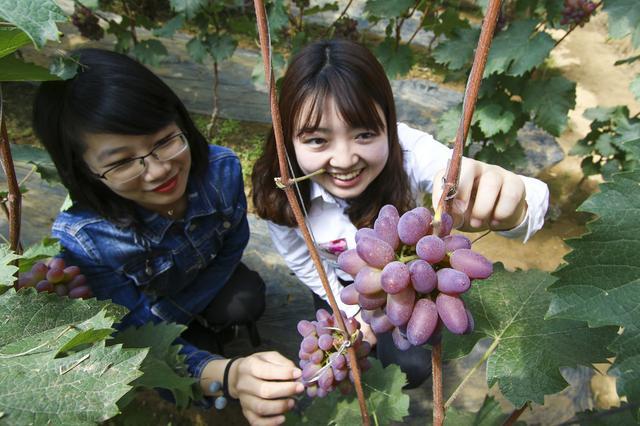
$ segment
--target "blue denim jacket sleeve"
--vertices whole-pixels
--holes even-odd
[[[148,297],[138,289],[136,285],[128,280],[113,282],[119,278],[108,267],[93,262],[89,256],[81,254],[85,252],[78,241],[67,234],[55,233],[64,248],[63,256],[67,264],[79,266],[82,272],[90,283],[95,296],[100,300],[108,299],[129,309],[128,313],[116,327],[121,330],[133,326],[141,326],[149,322],[158,323],[164,320],[154,315],[151,310],[151,303]],[[222,359],[223,357],[199,349],[182,338],[177,338],[175,343],[183,346],[179,352],[185,356],[185,362],[191,376],[199,378],[205,366],[214,359]]]

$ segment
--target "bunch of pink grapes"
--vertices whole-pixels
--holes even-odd
[[[493,264],[481,255],[471,250],[471,241],[461,234],[449,235],[452,228],[452,217],[443,213],[439,235],[435,235],[432,226],[433,215],[427,208],[419,207],[400,215],[393,205],[385,205],[380,210],[373,228],[360,228],[356,234],[356,248],[342,252],[338,259],[340,268],[354,277],[354,282],[341,291],[340,297],[345,304],[358,305],[362,308],[362,319],[369,324],[375,334],[391,331],[394,343],[399,349],[404,350],[427,343],[433,343],[439,336],[440,323],[454,334],[465,334],[473,331],[474,323],[472,316],[460,296],[470,288],[472,281],[487,278],[492,274]]]
[[[348,333],[346,337],[338,327],[336,318],[324,309],[319,309],[316,314],[316,321],[303,320],[298,323],[297,330],[303,338],[301,342],[299,354],[300,361],[299,365],[302,370],[302,380],[306,387],[307,395],[311,397],[323,397],[336,388],[344,394],[350,393],[353,389],[353,377],[350,367],[350,362],[347,352],[347,346],[354,346],[359,367],[364,372],[371,366],[367,358],[371,349],[370,343],[364,341],[359,322],[354,318],[347,318],[345,313],[341,312]]]
[[[20,275],[16,285],[16,289],[28,287],[33,287],[39,292],[44,292],[55,293],[61,296],[68,296],[71,298],[80,298],[84,299],[92,297],[92,293],[87,283],[86,277],[82,274],[78,266],[66,266],[63,258],[53,258],[48,264],[41,262],[35,262],[30,271]]]
[[[565,25],[569,24],[582,26],[589,21],[590,17],[598,6],[593,1],[587,0],[565,0],[560,24]]]

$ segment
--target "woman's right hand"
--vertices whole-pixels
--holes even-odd
[[[294,365],[294,363],[275,351],[257,353],[237,360],[231,367],[229,374],[229,392],[231,396],[240,400],[243,413],[251,425],[279,425],[285,421],[284,413],[294,407],[295,401],[291,397],[302,392],[304,388],[303,384],[296,380],[301,377],[301,370]]]

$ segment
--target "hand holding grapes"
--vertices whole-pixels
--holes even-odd
[[[476,231],[485,229],[498,230],[507,230],[516,227],[524,220],[527,210],[524,181],[518,176],[498,166],[487,164],[468,158],[463,158],[459,183],[456,195],[452,203],[452,214],[454,218],[454,227],[466,231]],[[441,183],[446,170],[440,170],[434,179],[433,198],[433,203],[438,204],[442,191]]]
[[[242,412],[251,425],[276,425],[284,422],[284,413],[294,407],[294,400],[289,397],[304,391],[302,383],[294,381],[301,376],[301,371],[289,360],[277,352],[261,352],[240,359],[232,365],[229,375],[229,392],[232,397],[239,399],[242,406]]]

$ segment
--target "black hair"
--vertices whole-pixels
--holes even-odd
[[[123,54],[99,49],[80,49],[71,54],[79,62],[77,75],[69,80],[43,82],[37,91],[33,111],[33,125],[36,134],[52,158],[61,179],[75,205],[93,210],[105,218],[123,226],[134,224],[138,221],[134,202],[123,198],[115,193],[90,171],[82,158],[87,146],[84,141],[87,134],[106,134],[141,135],[152,134],[175,122],[185,134],[189,142],[191,157],[191,176],[205,173],[208,163],[208,144],[203,135],[199,132],[181,100],[158,76],[137,61]]]

